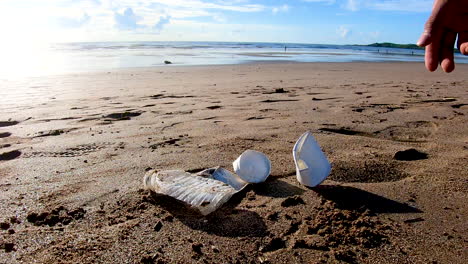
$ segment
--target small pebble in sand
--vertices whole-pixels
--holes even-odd
[[[11,216],[13,217],[10,217],[10,221],[12,224],[16,224],[14,223],[18,224],[22,222],[15,216]]]
[[[10,224],[6,222],[2,222],[1,224],[0,222],[0,229],[5,230],[9,229],[10,228]]]
[[[293,196],[295,197],[289,197],[282,202],[281,205],[283,207],[287,207],[296,206],[300,204],[305,204],[302,198],[298,196]]]
[[[211,246],[212,251],[215,253],[219,253],[220,252],[219,248],[213,245],[214,246]]]
[[[260,247],[260,251],[263,252],[269,252],[278,250],[286,247],[286,244],[284,240],[278,237],[272,239],[264,246]]]
[[[169,215],[165,217],[161,220],[169,222],[173,222],[174,217],[171,215]]]
[[[275,91],[275,93],[287,93],[287,91],[286,91],[282,88],[276,88]]]
[[[267,215],[267,219],[273,221],[277,221],[279,217],[279,213],[277,212],[272,212],[274,213],[269,213],[271,214]]]
[[[394,159],[398,160],[407,161],[412,161],[416,160],[427,159],[428,158],[428,154],[419,151],[413,148],[402,151],[395,152]]]
[[[203,246],[203,244],[199,243],[194,243],[196,244],[192,244],[192,250],[196,253],[200,255],[204,253],[201,250],[201,249]]]
[[[154,231],[158,232],[159,231],[160,231],[163,225],[161,221],[159,221],[154,227]]]
[[[7,251],[7,253],[15,250],[14,247],[15,246],[14,243],[5,243],[2,245],[2,249],[3,247],[6,253]]]

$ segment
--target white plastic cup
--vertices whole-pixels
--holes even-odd
[[[233,162],[233,166],[234,170],[239,177],[245,181],[251,183],[259,183],[265,181],[269,175],[271,170],[271,163],[267,156],[260,152],[252,150],[246,150]]]

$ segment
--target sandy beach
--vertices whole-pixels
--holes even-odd
[[[426,72],[422,63],[277,63],[213,66],[172,66],[50,76],[0,81],[0,263],[466,263],[468,259],[468,200],[468,64],[460,64],[452,74]],[[156,195],[143,189],[142,179],[146,171],[176,169],[194,172],[217,166],[232,170],[232,162],[246,149],[261,151],[271,159],[272,171],[266,182],[249,186],[212,214],[205,217],[172,198]],[[323,184],[315,188],[302,187],[296,180],[292,149],[297,138],[307,130],[312,132],[333,166],[330,176]],[[395,154],[409,149],[418,151],[407,155]]]

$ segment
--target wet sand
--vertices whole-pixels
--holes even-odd
[[[421,63],[279,63],[207,67],[168,67],[76,74],[18,80],[1,80],[0,107],[0,263],[342,263],[465,263],[468,259],[467,201],[468,127],[468,65],[459,65],[453,74],[426,72]],[[205,217],[173,199],[142,190],[142,178],[147,170],[179,169],[194,172],[217,165],[232,170],[231,163],[246,149],[258,150],[268,155],[272,163],[272,173],[266,182],[249,186],[215,212]],[[330,177],[318,188],[307,188],[296,182],[292,148],[297,138],[307,130],[311,130],[333,165]]]

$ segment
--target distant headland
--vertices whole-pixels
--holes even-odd
[[[399,44],[387,42],[382,42],[384,43],[375,43],[367,45],[366,46],[375,47],[379,47],[396,48],[413,49],[425,49],[414,44]]]
[[[415,44],[399,44],[388,42],[383,42],[381,43],[374,43],[366,45],[363,46],[375,47],[392,48],[413,49],[422,50],[425,48],[421,47],[420,47]],[[454,47],[454,51],[459,53],[459,50],[455,48]]]

